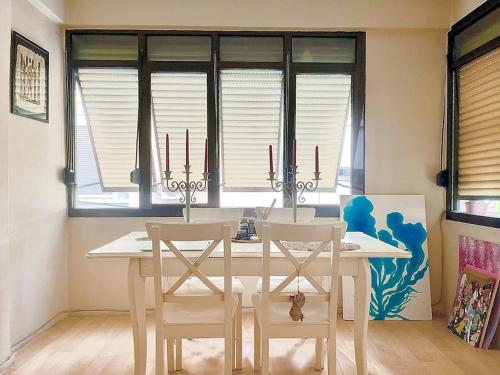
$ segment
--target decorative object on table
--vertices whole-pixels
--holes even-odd
[[[255,224],[253,219],[243,218],[240,224],[240,228],[236,235],[236,237],[232,239],[232,242],[241,243],[259,243],[263,241],[257,237],[255,231]]]
[[[466,236],[459,236],[458,240],[459,244],[459,268],[457,284],[457,290],[460,285],[462,275],[468,265],[473,266],[494,275],[500,276],[500,244],[481,240]],[[484,332],[484,336],[480,345],[481,348],[488,349],[496,333],[500,320],[500,288],[497,288],[497,292],[492,305],[492,309],[489,320]],[[455,299],[455,304],[458,302]]]
[[[448,321],[448,329],[473,347],[480,347],[488,324],[497,291],[499,280],[499,276],[468,264],[462,274],[458,287],[454,305]]]
[[[11,113],[42,122],[48,122],[49,88],[49,52],[29,40],[16,32],[12,32],[11,51]]]
[[[170,152],[169,136],[167,132],[166,137],[166,158],[165,183],[165,187],[172,192],[180,192],[181,196],[179,201],[186,204],[186,220],[189,224],[191,221],[191,204],[196,202],[195,193],[204,191],[207,187],[207,184],[209,180],[208,165],[208,139],[205,139],[204,168],[202,175],[202,180],[192,181],[190,177],[191,173],[189,142],[189,130],[186,128],[185,145],[185,160],[184,171],[185,177],[183,180],[173,181],[172,172],[170,169],[170,159],[169,150]]]
[[[272,202],[270,207],[264,211],[262,220],[268,220],[269,217],[276,203],[277,199],[275,197]]]
[[[370,265],[372,277],[372,289],[370,305],[370,315],[373,320],[432,320],[426,224],[425,205],[424,196],[408,195],[368,195],[364,196],[341,196],[341,211],[343,219],[347,224],[347,232],[359,231],[392,245],[404,249],[412,254],[412,259],[388,259],[384,258],[370,259]],[[344,276],[342,280],[343,298],[343,319],[352,320],[354,316],[354,286],[352,278]]]
[[[274,172],[273,161],[273,156],[272,145],[269,145],[269,179],[272,189],[276,192],[281,192],[285,189],[291,192],[291,203],[293,210],[293,218],[295,224],[297,221],[297,203],[305,203],[305,197],[303,197],[304,192],[313,192],[317,190],[320,179],[319,162],[319,150],[318,146],[315,146],[315,165],[314,178],[310,181],[305,182],[301,181],[297,181],[297,177],[298,171],[296,155],[296,139],[293,140],[292,164],[287,170],[284,181],[278,181],[276,177],[276,172]]]

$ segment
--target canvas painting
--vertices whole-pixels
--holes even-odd
[[[392,245],[406,250],[412,254],[412,259],[371,258],[370,263],[372,287],[370,306],[370,317],[375,320],[432,320],[426,221],[424,196],[415,195],[366,195],[364,196],[341,196],[341,217],[347,224],[347,231],[359,231]],[[342,281],[343,301],[343,319],[348,320],[354,319],[354,285],[352,277],[343,277]]]
[[[19,34],[13,32],[12,41],[12,46],[11,67],[12,71],[11,78],[11,110],[14,114],[45,122],[48,122],[48,52],[36,45]]]
[[[453,309],[448,322],[448,326],[449,330],[473,347],[479,347],[483,339],[485,330],[488,324],[498,285],[498,281],[497,276],[473,266],[467,265],[461,277],[457,292]]]
[[[457,284],[459,288],[462,276],[467,266],[472,266],[480,269],[494,275],[498,278],[500,275],[500,244],[481,240],[466,236],[459,236],[459,268]],[[492,309],[480,346],[481,348],[488,349],[497,331],[498,326],[500,322],[500,288],[497,288],[496,296],[494,298],[494,302],[491,307]],[[457,297],[460,295],[457,292]]]

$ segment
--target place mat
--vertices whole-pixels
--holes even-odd
[[[239,239],[233,238],[232,241],[234,243],[261,243],[262,241],[262,240],[258,238],[245,240],[241,239]]]
[[[321,241],[315,242],[307,242],[287,241],[283,241],[283,245],[289,250],[298,251],[314,251],[322,243]],[[341,241],[341,251],[350,251],[359,249],[361,247],[357,244],[348,242]],[[327,249],[323,250],[326,251]]]

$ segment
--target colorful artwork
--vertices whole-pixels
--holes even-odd
[[[14,32],[12,46],[12,113],[37,120],[44,121],[48,121],[48,52],[18,34]]]
[[[347,225],[347,231],[358,231],[362,232],[396,247],[405,249],[413,254],[411,259],[371,258],[370,263],[372,282],[372,289],[370,307],[370,316],[376,320],[394,319],[399,320],[428,320],[432,319],[430,295],[430,284],[428,274],[429,263],[427,253],[427,234],[425,226],[425,204],[423,196],[346,196],[341,198],[342,216]],[[343,313],[344,319],[349,320],[353,318],[353,283],[351,278],[343,277]]]
[[[491,242],[479,240],[466,236],[459,236],[459,278],[464,271],[467,265],[470,265],[494,274],[500,274],[500,244],[496,244]]]
[[[467,265],[465,270],[462,274],[458,288],[454,306],[448,322],[448,327],[450,331],[474,347],[479,347],[483,337],[489,318],[498,286],[498,279],[495,275],[472,266]]]
[[[496,276],[497,278],[500,274],[500,244],[480,240],[466,236],[459,236],[459,262],[458,285],[459,287],[463,273],[468,265],[478,268]],[[494,302],[491,307],[491,312],[480,347],[486,349],[488,349],[496,333],[500,320],[500,288],[497,288],[497,292],[494,298]],[[456,298],[460,295],[457,293]],[[455,304],[458,302],[455,299]]]

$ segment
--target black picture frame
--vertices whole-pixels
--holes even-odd
[[[45,123],[49,123],[49,52],[20,34],[12,30],[11,40],[10,83],[10,103],[11,113],[20,116]],[[31,76],[27,78],[35,81],[39,80],[37,90],[37,82],[32,83],[33,87],[27,91],[21,99],[25,102],[31,104],[35,110],[38,105],[40,110],[34,111],[27,107],[24,108],[17,103],[17,96],[18,79],[22,79],[16,73],[18,63],[18,49],[20,45],[43,60],[43,65],[34,68],[31,66],[30,70],[27,74]],[[28,55],[26,57],[29,65],[33,62]]]

